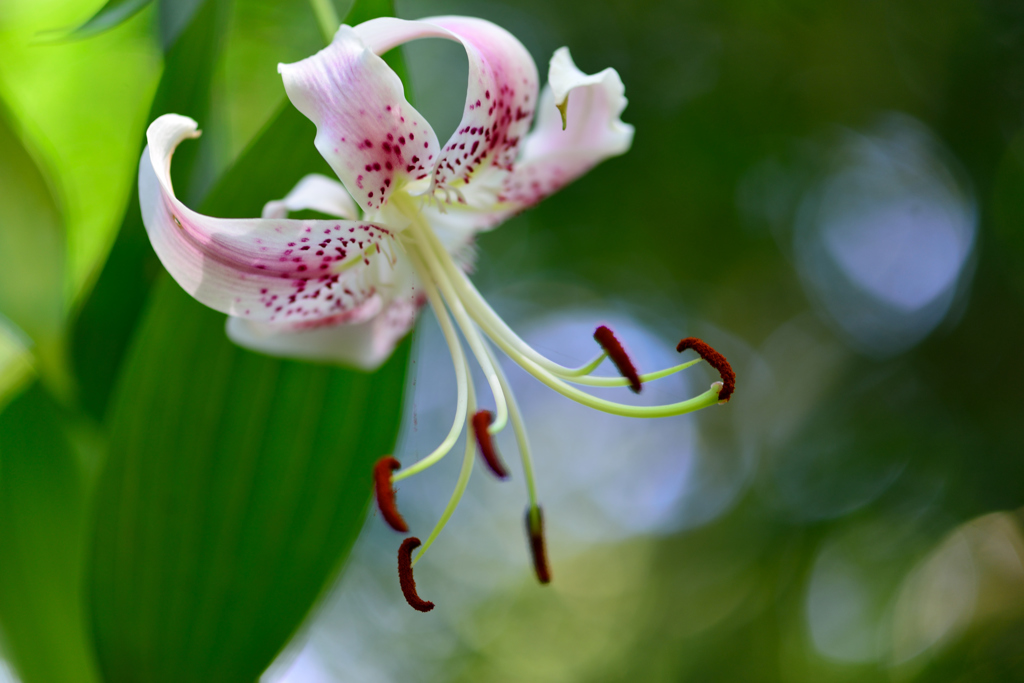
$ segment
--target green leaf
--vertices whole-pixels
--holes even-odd
[[[374,18],[385,16],[395,16],[394,7],[394,0],[361,0],[354,3],[342,22],[347,25],[354,26]],[[409,73],[406,66],[402,49],[398,47],[382,55],[383,60],[396,72],[404,84],[406,97],[410,104],[415,105],[412,95],[412,89],[409,85]]]
[[[73,31],[70,37],[81,38],[88,37],[116,27],[125,22],[147,6],[153,0],[108,0],[108,2],[88,20]]]
[[[116,377],[154,280],[162,269],[151,247],[142,222],[137,193],[133,190],[115,243],[93,291],[83,307],[74,327],[72,352],[82,407],[95,418],[103,419]],[[151,121],[163,114],[173,112],[191,116],[201,123],[209,119],[211,84],[216,63],[222,50],[230,7],[230,0],[207,0],[167,54],[165,69],[147,120]],[[174,171],[176,187],[193,201],[203,193],[201,183],[192,191],[192,177],[205,175],[202,171],[195,173],[201,147],[209,142],[184,146],[175,156]],[[141,155],[144,139],[138,148]]]
[[[4,103],[0,101],[0,189],[0,253],[7,257],[0,271],[0,314],[19,328],[32,340],[41,369],[55,390],[62,393],[68,389],[65,371],[63,332],[64,310],[64,274],[65,250],[62,216],[46,179],[12,125],[12,120]]]
[[[98,680],[83,611],[81,572],[84,557],[86,485],[79,461],[65,437],[60,413],[38,382],[15,399],[0,416],[0,600],[0,621],[5,655],[11,659],[23,683],[87,683]]]
[[[333,577],[357,536],[370,499],[371,463],[391,451],[397,434],[409,345],[407,341],[378,373],[370,374],[261,357],[231,345],[224,333],[224,316],[197,304],[166,276],[155,292],[111,408],[111,453],[100,483],[90,584],[95,635],[105,676],[109,681],[251,681],[275,658]],[[223,217],[258,215],[266,199],[284,196],[304,173],[331,171],[314,146],[315,126],[288,102],[202,203],[202,212]]]
[[[159,0],[158,4],[159,10],[159,28],[161,43],[165,51],[169,49],[189,24],[199,9],[207,0]]]
[[[96,642],[105,679],[113,683],[125,681],[253,681],[288,641],[347,555],[361,527],[370,500],[372,463],[393,448],[399,422],[409,341],[375,374],[273,359],[243,351],[224,336],[224,315],[200,306],[166,276],[156,289],[113,406],[110,455],[97,490],[96,531],[89,580]]]

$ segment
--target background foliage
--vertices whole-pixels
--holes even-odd
[[[568,340],[599,318],[617,320],[636,356],[690,334],[706,337],[735,362],[740,384],[730,406],[665,423],[589,422],[540,390],[518,389],[537,440],[556,582],[536,588],[521,545],[519,491],[481,480],[416,577],[439,608],[425,618],[406,610],[393,578],[395,540],[371,520],[340,581],[335,580],[362,526],[368,502],[367,464],[392,448],[401,423],[400,458],[428,448],[449,390],[431,321],[375,376],[259,357],[227,343],[221,318],[188,298],[164,275],[141,226],[134,183],[146,123],[169,110],[197,118],[205,134],[175,157],[175,185],[188,204],[218,216],[252,216],[306,173],[327,169],[311,144],[313,127],[286,103],[275,64],[305,58],[324,44],[307,0],[109,0],[11,0],[0,5],[0,453],[0,652],[20,681],[237,680],[271,680],[703,681],[1024,681],[1019,642],[1024,629],[1024,420],[1024,232],[1023,12],[1014,2],[954,0],[543,2],[399,1],[399,17],[458,12],[492,19],[519,36],[541,66],[563,44],[586,72],[616,67],[631,101],[624,117],[638,131],[633,149],[481,240],[476,282],[527,337],[571,363],[578,353]],[[456,46],[427,41],[406,47],[409,92],[443,137],[457,125],[467,68]],[[402,491],[418,524],[438,513],[454,480],[444,468]],[[366,19],[391,8],[368,0],[351,10]]]

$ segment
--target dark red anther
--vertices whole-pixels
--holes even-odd
[[[551,574],[547,558],[543,524],[543,514],[541,508],[538,506],[534,508],[528,508],[526,514],[526,525],[535,572],[538,580],[542,584],[548,584],[551,580]]]
[[[601,325],[594,333],[594,338],[601,346],[623,376],[628,379],[633,392],[640,393],[642,385],[636,369],[625,350],[612,331],[606,326]]]
[[[472,424],[481,455],[489,468],[499,479],[508,479],[509,473],[501,460],[493,443],[492,437],[488,430],[492,417],[490,411],[480,410],[473,415]]]
[[[411,607],[422,612],[429,612],[435,607],[434,603],[420,598],[417,593],[412,566],[412,551],[421,545],[421,541],[415,537],[408,537],[402,543],[398,552],[398,572],[401,589],[405,598]]]
[[[710,365],[718,371],[721,377],[723,387],[719,393],[719,402],[726,402],[730,399],[735,387],[735,374],[729,363],[724,356],[715,350],[709,345],[697,338],[690,337],[681,340],[677,346],[677,351],[682,352],[687,349],[693,349]]]
[[[377,504],[384,519],[393,529],[406,534],[409,530],[406,522],[398,511],[395,499],[395,493],[391,481],[391,472],[401,467],[398,460],[390,456],[385,456],[378,460],[373,471]]]

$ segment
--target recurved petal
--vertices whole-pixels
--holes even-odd
[[[238,345],[265,354],[296,359],[335,362],[368,371],[376,370],[392,353],[396,345],[411,329],[422,302],[417,294],[392,301],[388,306],[382,309],[379,297],[367,302],[348,322],[305,327],[286,324],[267,323],[234,317],[228,317],[226,329],[229,338]]]
[[[378,54],[410,40],[428,37],[444,38],[460,42],[466,50],[469,62],[468,90],[462,119],[456,131],[446,144],[433,166],[433,185],[458,191],[491,166],[510,171],[520,151],[520,145],[530,126],[537,98],[538,80],[536,67],[526,48],[513,36],[502,28],[482,19],[454,16],[441,16],[414,21],[386,18],[372,20],[356,26],[355,31],[373,51]],[[452,201],[459,196],[453,192]]]
[[[499,200],[513,210],[521,210],[536,203],[575,179],[605,159],[624,153],[631,145],[634,129],[620,120],[627,103],[621,78],[614,69],[608,68],[595,75],[586,75],[575,66],[567,48],[563,47],[555,52],[550,62],[549,81],[541,95],[536,127],[526,139],[522,156],[511,175],[506,178]],[[566,116],[564,130],[562,115],[563,110]]]
[[[439,143],[429,123],[407,102],[400,79],[351,27],[342,25],[330,45],[311,57],[292,64],[279,64],[286,92],[293,104],[317,125],[315,145],[337,174],[357,203],[369,212],[380,209],[396,186],[409,181],[428,177],[431,163],[439,156]]]
[[[286,218],[289,211],[313,210],[324,214],[357,221],[359,217],[358,209],[343,185],[336,180],[319,174],[309,174],[300,180],[292,190],[281,200],[270,201],[263,207],[262,218]]]
[[[398,283],[405,266],[400,260],[393,235],[387,228],[372,223],[341,220],[219,219],[194,212],[174,197],[170,176],[171,154],[182,140],[198,136],[195,120],[171,114],[156,119],[147,130],[148,144],[140,161],[139,188],[143,220],[156,253],[175,280],[201,303],[228,314],[266,322],[309,324],[348,319],[376,296],[384,307],[403,294]]]

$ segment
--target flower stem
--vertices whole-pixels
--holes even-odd
[[[330,44],[341,23],[336,11],[330,0],[310,0],[310,4],[316,17],[319,27],[326,43]]]

